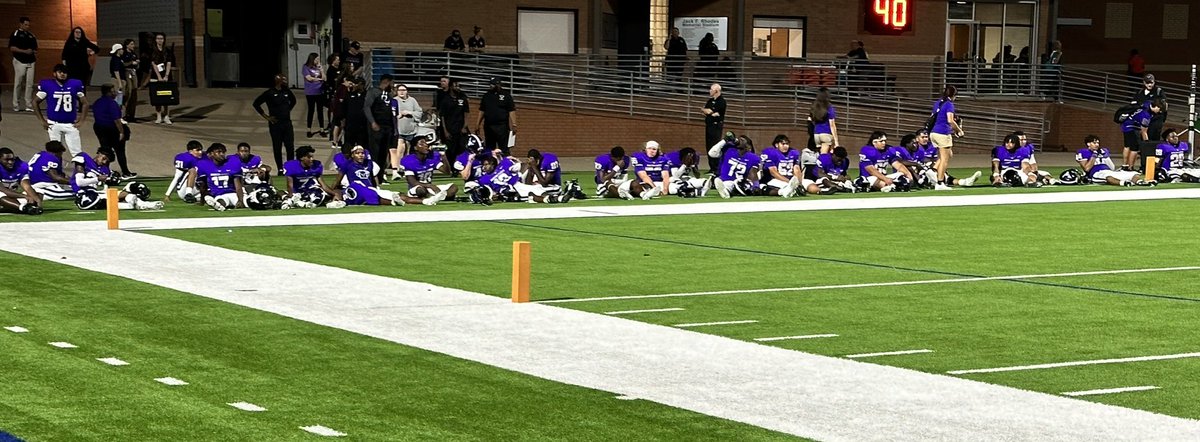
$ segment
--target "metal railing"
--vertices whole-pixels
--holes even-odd
[[[828,87],[838,112],[839,127],[845,132],[864,133],[879,129],[905,134],[922,127],[943,84],[955,84],[959,89],[958,113],[966,120],[963,144],[979,147],[992,146],[1013,130],[1023,130],[1038,144],[1046,130],[1045,107],[1054,101],[1093,108],[1097,105],[1114,108],[1125,103],[1136,89],[1122,76],[1095,71],[1050,66],[974,63],[889,62],[885,64],[846,60],[805,60],[750,58],[675,64],[671,61],[638,56],[475,54],[436,52],[394,52],[385,48],[372,51],[368,67],[374,81],[387,72],[404,82],[434,84],[443,73],[458,79],[466,93],[477,97],[486,91],[489,78],[497,77],[524,102],[579,111],[692,121],[703,120],[700,109],[707,99],[708,86],[714,81],[721,84],[729,105],[725,122],[747,128],[804,128],[808,109],[818,87]],[[1164,83],[1172,109],[1186,109],[1186,86]]]

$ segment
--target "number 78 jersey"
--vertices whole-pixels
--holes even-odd
[[[44,79],[39,82],[38,86],[37,97],[43,100],[47,100],[47,119],[53,122],[64,123],[74,123],[79,106],[79,99],[85,96],[84,87],[81,81],[76,79],[69,79],[62,85],[55,79]]]

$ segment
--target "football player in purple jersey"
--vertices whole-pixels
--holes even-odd
[[[227,149],[222,143],[213,143],[206,151],[207,158],[201,160],[196,163],[196,174],[202,198],[202,203],[217,211],[223,211],[234,208],[244,208],[244,189],[242,183],[242,171],[240,165],[235,156],[231,158],[227,156]]]
[[[284,167],[284,173],[286,184],[286,192],[283,196],[283,202],[280,209],[303,208],[311,208],[323,205],[332,209],[344,208],[346,204],[342,199],[341,192],[328,186],[321,178],[324,171],[322,163],[315,159],[315,149],[310,146],[300,146],[296,151],[296,159],[285,162]]]
[[[109,164],[116,154],[110,147],[100,147],[94,157],[82,152],[73,157],[74,171],[70,179],[72,189],[75,193],[75,204],[81,210],[100,210],[105,208],[107,203],[107,184],[117,184],[113,179]],[[118,208],[124,210],[159,210],[164,207],[164,203],[160,201],[146,201],[150,195],[149,187],[135,181],[127,184],[124,189],[118,192]]]
[[[686,197],[704,197],[712,186],[713,176],[702,178],[699,168],[699,156],[695,149],[687,146],[678,151],[667,153],[666,157],[670,167],[670,175],[671,179],[670,194]]]
[[[1167,179],[1172,183],[1185,182],[1200,182],[1200,169],[1189,159],[1190,147],[1188,143],[1180,140],[1179,130],[1168,128],[1162,133],[1162,141],[1156,148],[1156,153],[1158,157],[1163,159],[1160,165]]]
[[[408,186],[407,197],[419,199],[424,203],[431,200],[437,202],[444,201],[448,198],[453,199],[459,189],[454,183],[437,185],[433,183],[433,173],[442,168],[444,159],[441,152],[433,151],[429,148],[427,139],[418,137],[412,153],[400,160],[400,168]]]
[[[1133,171],[1116,170],[1110,156],[1109,149],[1101,147],[1100,139],[1093,135],[1089,135],[1084,139],[1086,147],[1077,151],[1076,160],[1083,169],[1090,182],[1118,186],[1131,186],[1137,181],[1141,180],[1141,175]]]
[[[78,127],[86,121],[88,111],[84,85],[79,79],[68,79],[66,65],[59,64],[54,67],[52,78],[42,80],[38,83],[34,108],[37,117],[47,131],[50,141],[60,141],[74,155],[83,152]],[[48,104],[44,115],[41,106],[44,101]]]
[[[483,174],[479,180],[480,186],[471,190],[472,200],[489,206],[492,201],[503,201],[511,197],[511,200],[520,200],[536,203],[556,204],[569,202],[572,198],[574,184],[569,184],[563,188],[566,192],[560,193],[551,190],[539,184],[527,184],[520,177],[519,168],[498,164],[495,157],[488,156],[481,159]]]
[[[742,195],[746,196],[757,195],[761,193],[759,178],[761,158],[755,152],[752,140],[744,135],[736,137],[733,141],[725,140],[720,141],[709,148],[708,155],[713,158],[722,157],[719,174],[714,180],[714,187],[722,198],[729,198],[734,195]]]
[[[635,173],[635,178],[618,186],[618,196],[624,199],[631,200],[641,197],[645,201],[662,194],[670,194],[672,188],[671,183],[670,164],[666,156],[662,153],[658,142],[652,140],[645,143],[643,152],[638,152],[631,157],[630,161]]]
[[[896,169],[903,168],[902,164],[897,168],[893,156],[888,155],[887,134],[881,131],[876,131],[869,135],[869,144],[860,148],[859,171],[860,175],[855,184],[862,191],[869,191],[876,190],[882,192],[890,192],[896,190],[899,185],[903,185],[904,174],[899,172],[887,173],[889,166]]]
[[[1019,136],[1012,134],[1005,137],[1003,146],[996,146],[992,151],[992,185],[999,187],[1016,186],[1041,187],[1042,183],[1038,180],[1029,163],[1029,151],[1021,146]]]
[[[0,211],[11,213],[21,213],[33,215],[39,215],[43,211],[40,206],[26,195],[36,195],[27,178],[29,171],[29,165],[18,158],[10,148],[4,147],[0,149]]]
[[[190,140],[187,145],[187,150],[178,154],[174,157],[173,164],[175,171],[172,179],[164,195],[163,202],[169,202],[171,193],[177,193],[179,197],[187,203],[195,203],[199,193],[196,187],[196,181],[195,164],[204,157],[204,148],[198,140]]]
[[[67,150],[60,141],[50,141],[45,144],[45,150],[31,157],[29,161],[29,172],[25,179],[29,182],[34,193],[27,196],[40,206],[43,200],[65,200],[74,198],[74,194],[71,190],[69,178],[63,171],[63,161],[62,156]]]
[[[762,179],[765,183],[765,195],[789,198],[797,194],[803,195],[807,193],[809,185],[815,186],[814,182],[803,179],[804,172],[800,162],[800,152],[791,147],[789,138],[783,134],[779,134],[774,139],[771,147],[765,148],[760,156],[763,170]]]
[[[596,195],[603,198],[619,198],[619,186],[629,179],[627,173],[631,159],[625,152],[623,146],[614,146],[609,153],[597,156],[594,161],[596,191]]]

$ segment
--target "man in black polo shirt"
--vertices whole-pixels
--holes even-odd
[[[719,84],[713,83],[710,87],[710,97],[702,109],[702,112],[705,116],[705,146],[710,149],[715,144],[722,139],[724,130],[723,125],[726,109],[726,102],[722,95],[722,89]],[[710,172],[715,174],[719,171],[721,158],[709,157],[710,168]]]
[[[665,41],[663,45],[666,50],[666,72],[669,77],[675,77],[676,80],[683,75],[684,66],[687,61],[688,46],[685,40],[680,35],[680,30],[676,27],[672,27],[669,38]]]
[[[447,148],[447,158],[456,158],[464,149],[465,141],[468,130],[466,126],[466,117],[469,112],[469,98],[462,92],[458,79],[450,79],[449,84],[449,89],[441,98],[437,106],[442,119],[443,135]]]
[[[368,122],[370,129],[368,141],[371,157],[379,166],[380,175],[389,166],[388,158],[389,150],[397,147],[397,139],[395,125],[395,119],[390,106],[393,77],[389,74],[385,74],[380,77],[380,81],[376,87],[371,87],[366,93],[362,110]]]
[[[254,100],[253,106],[257,113],[268,121],[276,169],[282,177],[284,160],[282,148],[286,146],[287,161],[295,159],[294,150],[294,131],[290,115],[296,103],[296,98],[287,84],[287,77],[281,72],[274,77],[274,86],[266,90]],[[262,107],[263,103],[268,107],[265,113]]]
[[[490,152],[497,148],[501,149],[505,157],[509,155],[508,139],[510,130],[515,132],[516,124],[515,104],[512,95],[503,89],[499,79],[494,77],[490,79],[491,89],[482,96],[479,107],[480,115],[476,128],[476,133],[483,132],[486,150]]]
[[[23,111],[32,113],[33,103],[33,87],[36,82],[35,75],[36,54],[38,46],[36,37],[29,31],[31,24],[29,17],[19,17],[19,26],[10,37],[8,45],[13,57],[14,78],[13,95],[13,112]],[[21,106],[19,101],[23,96],[26,105]]]

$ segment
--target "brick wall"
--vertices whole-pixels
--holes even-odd
[[[1148,70],[1156,73],[1162,81],[1187,82],[1190,65],[1200,59],[1200,46],[1193,43],[1200,34],[1189,30],[1188,39],[1163,39],[1164,5],[1188,5],[1187,22],[1192,30],[1200,23],[1200,2],[1187,0],[1061,0],[1059,8],[1059,16],[1067,18],[1088,18],[1092,20],[1092,26],[1060,26],[1059,38],[1064,44],[1064,64],[1081,64],[1117,72],[1124,72],[1130,50],[1136,48],[1145,58]],[[1105,38],[1106,3],[1132,3],[1134,7],[1132,18],[1132,38]]]
[[[1083,139],[1088,135],[1095,135],[1101,138],[1102,145],[1118,152],[1124,143],[1119,126],[1112,121],[1112,110],[1098,109],[1086,109],[1062,105],[1055,105],[1046,111],[1046,117],[1051,123],[1049,127],[1050,131],[1044,144],[1044,148],[1054,150],[1074,151],[1084,147]]]
[[[28,0],[23,3],[0,3],[0,32],[9,37],[17,26],[17,18],[24,16],[30,17],[32,24],[31,32],[38,38],[39,50],[36,70],[38,79],[50,76],[53,66],[61,61],[61,50],[72,29],[77,26],[82,27],[89,39],[95,42],[104,36],[97,36],[95,0]],[[0,55],[4,68],[0,70],[0,82],[11,83],[13,75],[11,64],[11,53],[7,48],[7,36],[0,50]],[[7,101],[10,89],[4,96]]]

